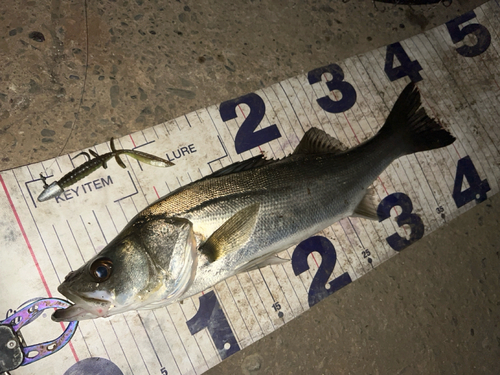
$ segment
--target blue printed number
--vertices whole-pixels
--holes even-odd
[[[423,79],[419,72],[423,69],[417,60],[411,61],[408,55],[399,42],[387,46],[384,70],[391,82],[407,76],[414,82],[418,82]],[[400,61],[400,65],[394,68],[394,56]]]
[[[240,348],[232,331],[221,307],[213,290],[199,297],[200,306],[199,309],[193,318],[186,322],[192,336],[207,327],[209,332],[222,360],[235,353],[240,350]]]
[[[475,23],[469,24],[460,29],[460,25],[476,17],[475,11],[470,11],[446,23],[449,33],[453,43],[457,43],[463,41],[467,35],[471,34],[475,36],[476,42],[473,46],[464,45],[456,49],[459,54],[466,57],[473,57],[481,54],[487,50],[491,43],[491,36],[487,28],[480,24]]]
[[[491,190],[487,179],[481,180],[473,163],[469,156],[466,156],[458,161],[456,174],[452,196],[456,204],[457,208],[461,207],[475,199],[477,203],[484,201],[487,197],[486,193]],[[470,187],[462,192],[462,187],[464,175]]]
[[[328,283],[328,288],[325,286],[335,267],[337,258],[335,249],[333,245],[327,238],[320,236],[314,236],[303,241],[296,247],[293,253],[291,261],[293,270],[296,276],[306,272],[309,268],[307,261],[308,256],[314,252],[318,252],[322,257],[320,265],[312,281],[308,294],[308,302],[310,307],[314,305],[323,299],[351,282],[351,278],[347,272]]]
[[[398,206],[401,208],[402,212],[396,217],[396,221],[399,227],[405,225],[409,225],[411,232],[409,240],[396,233],[386,238],[389,245],[396,251],[400,251],[424,236],[424,225],[420,217],[412,212],[413,206],[410,198],[403,193],[396,192],[384,198],[379,205],[377,209],[377,213],[380,222],[381,222],[390,217],[390,211],[393,207]]]
[[[273,124],[268,127],[255,131],[265,114],[265,104],[261,97],[254,93],[250,93],[239,98],[227,101],[222,103],[219,110],[221,117],[224,122],[228,121],[237,117],[236,109],[238,105],[245,104],[249,106],[250,112],[243,122],[235,137],[235,148],[238,155],[253,148],[281,137],[281,134],[277,126]]]
[[[342,98],[339,100],[333,100],[328,96],[317,99],[317,102],[323,110],[332,113],[340,113],[349,110],[355,104],[357,97],[354,87],[349,83],[344,81],[344,74],[340,66],[336,64],[330,64],[330,65],[312,70],[308,74],[308,80],[311,85],[320,82],[323,74],[330,73],[332,78],[325,83],[330,91],[336,90],[340,91]]]

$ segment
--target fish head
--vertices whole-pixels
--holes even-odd
[[[74,303],[70,308],[56,310],[52,316],[54,321],[68,321],[92,319],[109,316],[133,310],[149,309],[177,301],[190,287],[195,275],[197,264],[197,249],[191,222],[185,219],[153,217],[136,219],[131,223],[110,243],[98,254],[77,270],[70,272],[58,288],[59,292]]]

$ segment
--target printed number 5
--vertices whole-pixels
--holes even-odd
[[[457,43],[464,40],[467,35],[473,34],[476,38],[476,44],[472,46],[464,45],[456,49],[459,54],[466,57],[473,57],[479,55],[487,50],[491,42],[491,36],[488,30],[485,26],[475,23],[467,25],[460,30],[460,25],[476,17],[476,15],[472,10],[446,23],[450,35],[453,43]]]
[[[400,251],[423,237],[424,231],[424,225],[420,217],[412,212],[413,208],[411,200],[406,194],[397,192],[386,197],[382,200],[377,209],[377,212],[380,222],[390,217],[390,211],[393,207],[397,206],[401,207],[402,211],[397,217],[396,220],[399,227],[401,227],[406,224],[410,226],[411,230],[410,239],[408,240],[396,233],[386,238],[389,245],[396,251]]]

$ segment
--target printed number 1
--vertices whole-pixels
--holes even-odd
[[[205,328],[207,328],[222,360],[235,353],[240,350],[240,348],[228,322],[213,290],[199,297],[200,304],[199,309],[193,318],[186,322],[189,329],[192,335],[196,334]]]

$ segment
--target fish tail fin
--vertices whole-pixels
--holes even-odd
[[[414,152],[425,151],[447,146],[451,144],[455,141],[455,137],[442,127],[436,120],[432,119],[426,114],[425,109],[421,107],[421,100],[419,90],[412,81],[405,88],[399,96],[379,134],[383,136],[390,137],[400,146],[402,155],[416,153]]]

